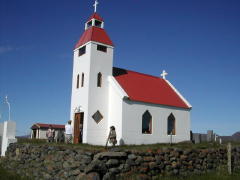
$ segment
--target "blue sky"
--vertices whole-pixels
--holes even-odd
[[[105,19],[105,28],[115,45],[114,65],[120,67],[157,76],[165,69],[169,74],[167,78],[186,98],[193,106],[191,115],[192,121],[192,131],[197,132],[206,132],[209,128],[222,135],[229,135],[240,130],[240,94],[240,0],[234,0],[127,0],[99,0],[98,12]],[[12,110],[12,119],[17,122],[17,134],[22,135],[31,131],[29,129],[34,122],[65,124],[69,117],[71,88],[73,48],[84,29],[84,23],[93,12],[93,0],[10,0],[0,0],[0,105],[1,121],[7,120],[8,116],[7,104],[3,104],[3,97],[8,94]]]

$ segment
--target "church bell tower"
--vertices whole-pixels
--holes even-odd
[[[106,142],[101,142],[106,139],[108,131],[108,76],[112,76],[113,58],[114,45],[104,29],[104,20],[100,15],[96,13],[97,1],[94,3],[95,11],[85,23],[84,31],[74,48],[72,84],[71,105],[70,118],[72,121],[74,132],[74,143],[81,143],[97,144],[101,145]]]

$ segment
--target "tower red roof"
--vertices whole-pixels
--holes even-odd
[[[91,15],[88,19],[89,22],[91,19],[95,19],[101,21],[105,21],[103,19],[99,14],[95,13]]]
[[[149,75],[136,72],[118,68],[113,68],[113,75],[122,88],[123,88],[128,95],[130,100],[143,102],[163,105],[184,108],[189,109],[191,108],[175,91],[169,84],[167,81],[161,78]]]
[[[93,26],[91,27],[84,31],[85,32],[81,35],[80,39],[75,46],[75,49],[81,46],[90,41],[93,41],[108,45],[113,46],[113,44],[111,40],[104,29],[97,27]]]

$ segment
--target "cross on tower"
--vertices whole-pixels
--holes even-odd
[[[93,6],[94,6],[94,11],[96,14],[97,8],[98,3],[99,4],[97,0],[95,0],[95,2]]]
[[[166,77],[168,74],[164,69],[161,75],[163,78],[164,79],[166,79]]]

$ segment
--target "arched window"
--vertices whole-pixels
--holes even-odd
[[[142,115],[142,133],[145,134],[151,134],[152,132],[152,117],[148,110]]]
[[[99,71],[97,78],[97,87],[101,87],[102,85],[102,75]]]
[[[167,131],[168,135],[172,135],[170,134],[174,135],[176,134],[176,133],[175,118],[173,114],[171,113],[168,117],[168,127]]]
[[[81,82],[81,87],[85,86],[84,85],[84,73],[82,73]]]
[[[79,87],[79,73],[77,76],[77,90]]]

